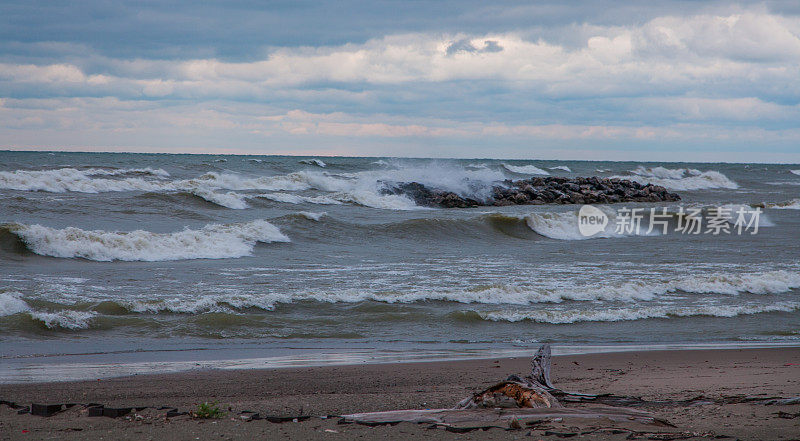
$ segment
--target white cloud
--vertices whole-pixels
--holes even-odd
[[[514,33],[463,35],[403,34],[333,47],[278,48],[264,60],[238,63],[209,59],[183,61],[161,60],[107,61],[114,74],[88,75],[75,65],[59,64],[44,66],[0,64],[0,77],[22,83],[41,83],[64,86],[110,84],[132,87],[147,96],[227,96],[253,93],[278,87],[297,87],[311,83],[347,83],[392,84],[478,80],[521,82],[523,87],[539,88],[556,96],[564,95],[569,87],[584,91],[591,88],[607,95],[644,88],[680,86],[686,88],[708,81],[733,80],[744,82],[779,80],[798,93],[797,76],[800,71],[800,37],[791,31],[800,25],[788,19],[766,14],[745,13],[727,16],[659,17],[638,27],[596,27],[582,47],[570,48],[540,39],[531,42]]]
[[[474,34],[421,32],[392,35],[336,46],[272,48],[262,59],[238,63],[216,59],[115,59],[72,50],[69,59],[42,65],[7,61],[0,63],[0,123],[6,143],[31,144],[43,139],[111,145],[121,142],[169,146],[178,143],[205,145],[223,140],[251,145],[304,140],[388,140],[417,139],[459,142],[483,141],[486,145],[512,140],[523,144],[527,139],[572,142],[701,142],[740,143],[748,140],[789,144],[800,141],[796,122],[800,117],[800,19],[756,11],[739,11],[735,14],[658,17],[641,24],[622,26],[579,25],[580,33],[568,43],[554,36],[560,31],[538,29]],[[43,99],[11,99],[24,96],[72,97]]]

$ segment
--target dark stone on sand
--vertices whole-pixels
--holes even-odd
[[[478,200],[461,196],[453,192],[429,187],[417,182],[386,183],[382,193],[387,194],[404,195],[412,199],[420,206],[438,206],[448,208],[463,208],[483,206],[530,205],[553,204],[601,204],[627,202],[673,202],[681,199],[678,194],[669,192],[665,187],[649,184],[644,185],[634,181],[616,178],[582,177],[571,178],[563,177],[534,177],[526,180],[505,180],[502,184],[492,188],[492,194],[487,200]]]

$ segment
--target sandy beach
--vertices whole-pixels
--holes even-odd
[[[691,405],[654,405],[638,407],[676,426],[672,427],[596,419],[553,419],[516,429],[498,428],[455,433],[426,424],[405,423],[373,427],[357,424],[341,424],[337,415],[388,410],[450,408],[460,400],[515,373],[527,373],[530,359],[522,358],[260,370],[199,371],[162,375],[145,375],[92,381],[6,385],[0,386],[0,399],[26,406],[31,404],[82,403],[49,417],[21,414],[7,405],[0,405],[0,438],[5,439],[257,439],[409,439],[413,438],[458,439],[555,439],[576,436],[587,439],[712,439],[723,436],[738,439],[800,439],[800,405],[766,405],[763,401],[723,404],[718,400],[739,396],[758,398],[800,396],[800,348],[628,352],[553,357],[552,383],[564,390],[597,394],[604,393],[640,397],[647,401],[688,400],[701,396],[717,402],[696,402]],[[226,415],[218,419],[194,419],[187,415],[166,418],[166,406],[182,412],[196,410],[198,403],[217,402]],[[88,416],[87,403],[99,403],[109,407],[148,407],[117,418]],[[311,416],[298,422],[273,423],[263,419],[247,421],[248,410],[263,416]]]

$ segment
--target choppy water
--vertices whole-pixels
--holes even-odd
[[[392,350],[400,354],[423,350],[443,350],[461,354],[484,348],[507,349],[530,347],[541,341],[575,344],[766,343],[800,342],[800,165],[627,163],[618,162],[378,159],[373,158],[34,153],[0,152],[0,342],[5,360],[37,359],[41,354],[255,348],[259,356],[284,355],[287,350]],[[764,206],[757,234],[615,234],[610,230],[600,238],[584,238],[577,230],[577,206],[529,206],[438,209],[419,207],[403,196],[381,194],[383,183],[414,181],[479,199],[490,196],[492,184],[548,173],[559,176],[617,176],[664,186],[684,197],[681,202],[665,204],[620,204],[600,208],[612,217],[619,207],[667,208],[669,213],[691,208]]]

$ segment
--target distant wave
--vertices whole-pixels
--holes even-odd
[[[162,178],[169,176],[164,170],[142,169],[124,169],[110,170],[94,168],[81,170],[73,168],[62,168],[60,169],[30,171],[26,170],[18,170],[11,172],[0,172],[0,188],[27,191],[68,192],[96,193],[110,191],[129,191],[133,190],[148,191],[156,191],[162,187],[162,181],[145,180],[141,177],[127,177],[123,179],[114,179],[100,178],[96,176],[105,176],[148,175]]]
[[[616,178],[627,179],[644,184],[650,183],[656,185],[662,186],[671,190],[695,190],[721,188],[732,189],[739,188],[737,184],[721,173],[714,171],[708,171],[702,172],[696,169],[669,169],[662,167],[647,168],[640,166],[631,171],[632,175],[619,176],[615,176]]]
[[[317,159],[310,159],[308,160],[302,160],[298,161],[299,163],[311,165],[315,165],[322,168],[326,167],[327,164],[321,160]]]
[[[74,227],[56,229],[39,225],[5,224],[1,228],[19,237],[32,252],[45,256],[65,258],[82,258],[99,261],[158,261],[192,259],[216,259],[248,256],[257,242],[288,242],[289,238],[276,227],[263,219],[250,222],[224,225],[220,224],[210,224],[198,230],[187,229],[173,233],[157,233],[141,230],[126,232],[114,232],[99,230],[84,230]]]
[[[551,170],[560,170],[565,171],[571,173],[572,171],[569,167],[562,165],[560,166],[556,166],[548,168]]]
[[[263,198],[290,203],[350,203],[376,208],[396,210],[422,209],[406,196],[383,194],[382,189],[397,182],[418,182],[426,186],[456,193],[464,197],[485,200],[491,197],[492,186],[503,181],[506,176],[500,171],[486,168],[472,169],[435,163],[387,169],[383,168],[353,173],[330,173],[325,171],[305,170],[279,175],[251,176],[230,172],[207,172],[195,178],[168,180],[164,179],[165,175],[156,171],[151,171],[148,179],[143,176],[125,176],[119,172],[114,176],[102,169],[81,170],[70,168],[53,170],[0,172],[0,188],[29,191],[101,193],[106,192],[136,191],[155,193],[187,192],[221,206],[234,209],[247,208],[246,198],[251,196],[234,193],[229,191],[270,191]],[[292,191],[316,190],[328,194],[314,198],[298,195],[286,196]],[[105,173],[101,178],[95,173]]]
[[[517,166],[503,163],[502,166],[506,169],[514,173],[520,174],[539,175],[548,175],[550,174],[546,171],[533,165]]]
[[[298,204],[304,203],[330,205],[343,203],[341,201],[325,196],[306,196],[287,193],[266,193],[257,195],[257,197],[285,203]]]
[[[528,311],[510,310],[483,312],[473,312],[481,319],[491,321],[506,321],[510,322],[527,321],[556,324],[567,324],[579,322],[605,322],[628,321],[655,318],[688,317],[700,316],[725,317],[773,312],[790,312],[800,310],[800,302],[783,301],[760,305],[706,305],[684,306],[647,306],[628,308],[619,308],[551,310],[540,309]]]

